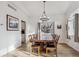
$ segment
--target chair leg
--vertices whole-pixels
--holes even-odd
[[[56,58],[57,56],[57,48],[56,50]]]
[[[48,49],[46,49],[46,56],[48,56]]]
[[[34,51],[32,47],[32,54],[34,54]]]
[[[38,51],[38,56],[40,56],[41,55],[40,48],[39,46]]]

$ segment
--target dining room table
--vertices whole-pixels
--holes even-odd
[[[53,40],[41,40],[31,39],[30,42],[38,43],[42,44],[53,43],[55,42],[54,38]]]

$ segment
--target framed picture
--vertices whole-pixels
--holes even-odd
[[[57,25],[57,29],[61,29],[63,27],[61,25]]]
[[[19,19],[10,15],[5,16],[7,17],[7,30],[10,31],[18,31],[19,29]]]
[[[52,32],[51,31],[52,23],[51,22],[49,23],[44,24],[42,23],[40,24],[40,28],[41,32],[48,33]]]

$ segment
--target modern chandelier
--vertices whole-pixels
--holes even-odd
[[[44,8],[42,16],[40,18],[41,21],[45,21],[49,20],[49,19],[46,14],[45,9],[45,5],[46,1],[43,1],[43,10]]]

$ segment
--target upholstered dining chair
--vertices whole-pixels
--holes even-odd
[[[57,34],[56,36],[53,43],[51,44],[50,42],[48,46],[47,44],[46,51],[46,56],[48,56],[48,51],[55,52],[57,58],[57,46],[59,38],[59,36]]]
[[[32,42],[31,49],[32,47],[32,51],[33,55],[36,49],[37,51],[38,56],[42,55],[41,54],[41,48],[40,43]],[[32,37],[33,40],[37,39],[35,40],[39,39],[37,38],[37,34],[33,34]]]
[[[41,46],[39,45],[40,46],[34,45],[30,46],[32,47],[32,52],[34,55],[35,49],[37,49],[37,53],[39,57],[41,54]]]

